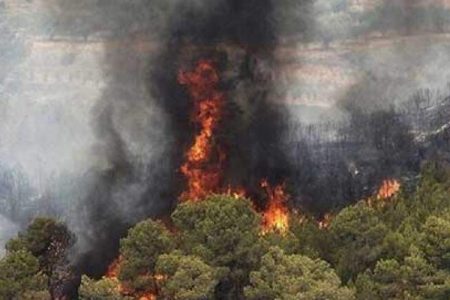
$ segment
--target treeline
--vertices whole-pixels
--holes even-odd
[[[419,183],[413,191],[403,190],[391,198],[382,200],[375,197],[361,201],[319,221],[300,212],[291,213],[289,231],[261,234],[261,217],[248,200],[222,195],[212,196],[201,202],[180,203],[169,219],[164,222],[149,219],[135,225],[121,241],[118,259],[105,273],[105,277],[93,279],[83,274],[79,290],[80,278],[67,260],[75,238],[63,224],[51,219],[39,218],[6,245],[7,254],[0,262],[0,299],[60,299],[74,290],[73,299],[346,299],[450,299],[450,169],[434,164],[429,164],[423,169]]]

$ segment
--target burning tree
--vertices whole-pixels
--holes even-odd
[[[173,298],[183,300],[210,298],[215,299],[268,299],[277,298],[313,299],[323,297],[331,299],[352,299],[355,294],[359,298],[388,299],[401,297],[405,291],[417,298],[446,299],[450,292],[450,275],[447,269],[449,214],[443,212],[449,205],[449,176],[444,173],[437,175],[424,174],[416,191],[410,195],[406,191],[398,195],[395,202],[387,202],[383,205],[371,205],[366,201],[361,201],[323,220],[328,226],[321,225],[315,218],[303,215],[299,218],[293,217],[285,234],[277,234],[276,229],[269,234],[261,234],[261,219],[265,218],[256,211],[251,200],[225,195],[208,196],[204,200],[181,202],[165,225],[160,222],[149,220],[140,223],[130,230],[128,236],[122,240],[120,258],[113,262],[105,277],[98,280],[83,277],[79,293],[80,299],[123,299],[153,300],[159,298]],[[31,230],[9,244],[7,256],[0,261],[0,296],[24,299],[49,299],[45,289],[53,291],[39,262],[40,258],[29,252],[24,245],[35,251],[47,243],[47,232],[41,230],[46,223],[52,229],[52,222],[41,221]],[[266,193],[273,195],[278,193],[268,186]],[[345,286],[351,280],[356,284]],[[16,282],[25,288],[19,288]]]
[[[179,198],[183,200],[196,200],[206,197],[208,194],[219,191],[222,178],[223,164],[226,157],[225,154],[216,140],[215,135],[223,114],[224,98],[224,94],[218,90],[218,86],[220,78],[218,73],[212,62],[207,60],[200,60],[193,72],[180,72],[179,77],[180,84],[185,85],[192,99],[194,107],[191,118],[193,123],[200,128],[196,136],[193,144],[186,153],[186,162],[182,165],[181,170],[187,181],[187,189]]]
[[[216,292],[216,287],[219,282],[223,287],[221,293],[238,296],[242,291],[242,287],[245,283],[248,272],[257,266],[263,246],[260,234],[260,217],[255,211],[250,201],[229,196],[221,196],[217,195],[208,197],[202,201],[198,201],[181,203],[172,215],[173,231],[169,232],[161,223],[149,220],[140,223],[130,230],[128,236],[122,240],[119,259],[112,263],[106,275],[109,280],[100,284],[108,290],[111,283],[116,282],[117,291],[124,296],[131,296],[143,299],[147,297],[164,294],[169,297],[179,295],[181,299],[191,299],[188,295],[200,294],[209,295]],[[85,289],[95,283],[85,280]]]
[[[267,206],[263,214],[263,227],[262,232],[265,233],[274,230],[283,234],[286,233],[289,228],[289,212],[286,203],[289,197],[289,195],[285,192],[285,188],[284,184],[276,186],[273,189],[265,179],[261,184],[261,185],[266,191],[268,198],[267,202]]]
[[[401,184],[398,180],[394,179],[385,179],[387,180],[383,180],[380,186],[376,192],[373,196],[367,199],[367,202],[369,206],[381,206],[381,207],[386,205],[388,200],[391,200],[394,196],[398,194],[401,188]]]
[[[225,193],[238,196],[246,194],[245,189],[223,186],[223,174],[227,155],[217,136],[217,131],[222,120],[225,101],[225,94],[218,90],[220,79],[219,74],[212,61],[208,60],[199,60],[193,72],[180,72],[178,77],[179,83],[185,86],[193,102],[194,107],[191,118],[192,122],[199,128],[192,145],[185,154],[185,161],[181,168],[181,172],[186,177],[187,187],[180,197],[181,201],[199,201],[214,193]],[[272,230],[278,231],[282,233],[288,230],[288,214],[287,201],[289,196],[285,191],[285,185],[282,184],[272,187],[267,180],[262,180],[261,185],[267,196],[267,204],[263,216],[262,232],[266,233]]]
[[[168,230],[161,223],[149,220],[140,223],[130,230],[128,236],[122,240],[120,249],[121,255],[117,261],[113,262],[107,273],[107,277],[120,280],[119,290],[126,295],[138,295],[142,296],[156,293],[158,289],[158,278],[155,272],[155,266],[159,255],[169,252],[174,248],[174,241],[172,236]]]
[[[384,180],[379,190],[377,196],[376,194],[377,199],[386,199],[391,197],[395,195],[395,194],[399,192],[401,185],[397,180],[393,179],[386,179],[388,180]]]

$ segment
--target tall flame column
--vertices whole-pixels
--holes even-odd
[[[222,176],[223,164],[225,159],[225,155],[218,144],[215,138],[215,134],[222,117],[224,102],[224,94],[217,89],[220,81],[218,72],[212,62],[208,60],[199,60],[193,72],[180,72],[178,78],[179,83],[185,86],[193,102],[193,111],[191,117],[192,121],[198,128],[198,132],[195,137],[193,145],[188,150],[185,155],[185,161],[181,168],[182,174],[186,177],[187,183],[187,187],[180,197],[180,201],[196,201],[206,196],[211,193],[219,191]]]

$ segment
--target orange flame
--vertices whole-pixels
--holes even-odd
[[[225,194],[229,196],[231,196],[237,199],[240,198],[245,198],[246,196],[246,191],[245,189],[240,187],[236,188],[231,188],[233,187],[229,186],[228,187]]]
[[[397,180],[393,179],[386,179],[388,180],[384,180],[377,194],[376,198],[380,200],[381,199],[385,199],[389,198],[393,196],[397,193],[399,192],[401,185]]]
[[[121,282],[120,282],[118,278],[120,271],[121,266],[123,262],[123,256],[120,256],[112,262],[108,268],[107,273],[106,271],[105,277],[115,280],[117,283],[117,291],[121,294],[127,296],[133,295],[137,297],[136,299],[143,300],[157,300],[157,295],[153,292],[146,292],[143,294],[139,293],[135,295],[134,291]],[[161,275],[155,275],[154,278],[156,281],[160,281],[165,278]]]
[[[262,234],[266,234],[272,231],[278,232],[282,234],[286,233],[289,228],[289,212],[286,203],[290,196],[285,192],[285,184],[278,185],[274,187],[270,186],[267,180],[263,180],[261,183],[261,187],[266,191],[268,198],[268,203],[266,209],[263,214]]]
[[[382,183],[380,187],[376,193],[371,197],[365,200],[368,204],[368,205],[372,207],[375,206],[384,206],[386,203],[386,201],[382,201],[393,197],[395,195],[400,191],[401,185],[399,181],[394,179],[387,179],[382,182]]]
[[[218,85],[220,80],[219,75],[212,62],[208,60],[200,60],[193,72],[180,72],[178,78],[179,83],[186,87],[194,103],[194,108],[192,116],[192,122],[197,125],[200,129],[194,140],[193,144],[185,155],[186,159],[185,163],[181,166],[181,171],[187,180],[187,190],[181,194],[180,199],[184,201],[188,200],[197,201],[211,193],[218,192],[220,183],[222,176],[222,168],[226,155],[215,142],[214,134],[222,118],[224,101],[224,94],[218,90]]]
[[[120,256],[112,262],[109,266],[107,271],[105,275],[107,278],[115,280],[117,283],[117,291],[122,294],[130,294],[131,292],[127,287],[120,282],[118,278],[123,260],[123,256]]]
[[[117,278],[120,272],[120,268],[123,261],[123,257],[121,256],[120,256],[116,259],[110,264],[108,268],[105,276],[108,278]]]
[[[149,293],[150,294],[146,294],[140,297],[139,300],[156,300],[157,298],[157,296],[153,294]]]
[[[147,294],[146,294],[140,297],[139,300],[155,300],[157,299],[157,295],[156,295],[149,293]]]
[[[140,296],[136,299],[143,300],[156,300],[158,296],[158,293],[150,292],[145,292],[145,293],[138,295]],[[166,276],[158,274],[153,276],[155,281],[158,283],[166,279]]]
[[[323,216],[323,217],[318,223],[319,228],[322,229],[328,229],[329,225],[330,226],[332,219],[333,221],[333,216],[330,214],[328,213]]]

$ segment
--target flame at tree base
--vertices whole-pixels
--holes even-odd
[[[286,204],[290,196],[285,192],[285,184],[278,185],[274,187],[270,186],[267,180],[263,180],[261,183],[261,187],[266,191],[268,199],[268,203],[265,210],[262,215],[263,217],[262,234],[266,234],[270,232],[276,232],[284,234],[289,230],[289,211]]]
[[[401,185],[397,180],[393,179],[386,179],[388,180],[384,180],[377,194],[377,199],[386,199],[391,197],[398,193],[401,187]]]
[[[191,117],[192,124],[198,129],[193,142],[185,154],[185,162],[180,166],[180,171],[186,179],[186,190],[179,196],[179,201],[191,201],[196,202],[206,198],[210,195],[222,193],[237,199],[246,197],[246,190],[241,187],[223,186],[223,173],[226,155],[216,135],[219,125],[222,120],[225,101],[224,93],[218,90],[220,79],[218,72],[211,60],[199,60],[192,72],[181,71],[178,75],[178,82],[185,87],[193,102],[193,109]],[[285,185],[281,184],[272,187],[267,180],[262,180],[261,185],[267,195],[267,205],[262,215],[263,219],[261,229],[262,234],[273,232],[284,234],[289,230],[289,212],[286,204],[289,196],[285,191]],[[106,277],[116,280],[118,285],[118,290],[122,295],[135,297],[140,300],[153,300],[157,298],[158,291],[153,291],[142,293],[136,293],[124,283],[120,282],[118,278],[124,257],[120,257],[112,263],[107,272]],[[161,276],[151,276],[155,282],[163,280]]]
[[[157,298],[157,296],[153,294],[149,294],[142,296],[138,299],[141,300],[156,300]]]
[[[215,137],[215,133],[222,118],[224,102],[224,94],[218,90],[218,85],[220,81],[219,74],[211,61],[207,60],[200,60],[192,72],[179,72],[178,79],[179,83],[185,86],[193,102],[194,108],[192,114],[192,123],[199,127],[199,131],[194,139],[193,145],[190,147],[185,155],[185,163],[181,166],[180,170],[187,180],[187,190],[180,195],[180,200],[185,201],[197,201],[202,198],[204,198],[209,194],[219,192],[222,179],[223,164],[225,160],[226,156],[217,143]]]
[[[380,206],[382,207],[386,205],[387,201],[393,197],[400,191],[401,185],[399,181],[395,179],[387,179],[382,182],[382,183],[380,187],[376,193],[370,198],[366,200],[369,206]]]
[[[219,74],[212,61],[203,59],[198,61],[193,71],[189,72],[181,71],[178,76],[178,82],[185,87],[193,102],[192,123],[199,128],[192,145],[185,153],[185,161],[179,170],[185,176],[187,183],[186,189],[180,196],[180,201],[200,201],[213,193],[223,193],[236,198],[245,197],[246,193],[244,188],[234,188],[230,186],[223,188],[223,173],[226,156],[216,136],[217,130],[223,118],[223,111],[225,103],[225,95],[218,88],[220,80]],[[266,179],[261,184],[267,195],[267,206],[263,214],[262,232],[266,233],[273,230],[284,234],[289,229],[288,210],[285,203],[289,197],[284,190],[284,184],[271,187]]]
[[[318,225],[320,229],[328,229],[333,219],[333,215],[330,213],[328,213],[324,215],[322,219],[318,221]]]
[[[119,257],[111,263],[104,277],[114,280],[117,284],[117,292],[124,296],[132,296],[137,299],[142,300],[157,300],[157,294],[155,291],[151,291],[141,292],[137,293],[119,280],[119,275],[122,263],[123,263],[123,256],[119,256]],[[151,276],[155,281],[160,281],[164,279],[164,277],[159,275]]]

